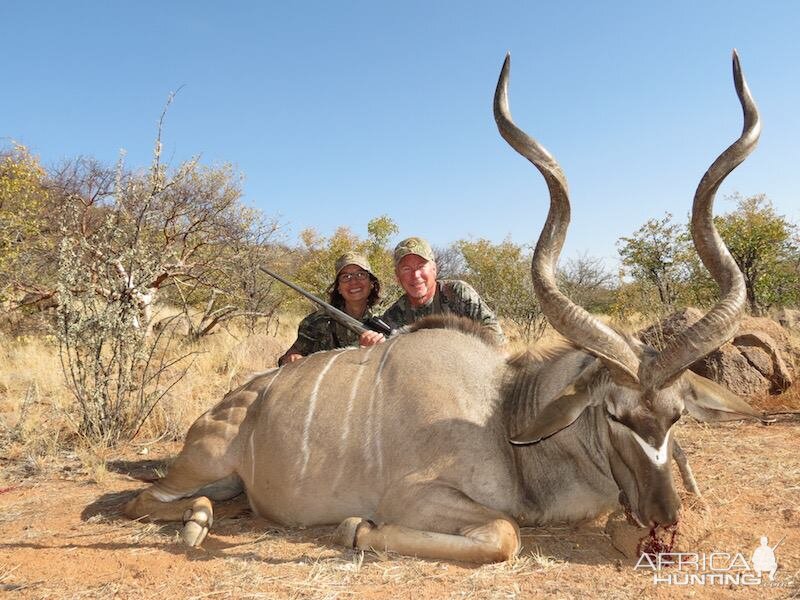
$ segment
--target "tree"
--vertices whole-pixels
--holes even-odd
[[[777,305],[796,304],[800,295],[800,274],[797,269],[800,256],[797,240],[797,227],[776,213],[770,200],[763,193],[743,198],[735,193],[731,198],[737,201],[737,209],[731,213],[717,217],[714,222],[744,276],[749,308],[752,314],[761,314],[769,307]]]
[[[276,221],[241,203],[240,178],[229,165],[206,167],[191,161],[176,173],[169,186],[148,209],[147,243],[156,247],[162,257],[161,271],[150,284],[151,289],[162,290],[170,300],[181,306],[192,337],[197,338],[212,332],[214,328],[232,319],[246,318],[252,329],[256,318],[273,318],[282,297],[275,293],[274,281],[258,269],[259,263],[278,261],[279,247],[274,244],[279,228]]]
[[[257,273],[257,267],[271,249],[268,243],[278,227],[274,221],[266,221],[259,212],[242,205],[239,178],[229,166],[205,167],[192,159],[169,171],[160,161],[161,137],[157,138],[152,168],[144,172],[126,171],[121,160],[113,171],[87,159],[71,162],[58,172],[53,188],[61,195],[61,239],[58,256],[58,316],[56,329],[64,374],[80,409],[79,433],[110,444],[134,436],[159,401],[186,371],[175,373],[175,366],[193,353],[170,348],[175,336],[167,323],[152,329],[156,298],[178,300],[193,339],[211,332],[213,328],[235,316],[270,315],[262,309],[272,301],[268,278]]]
[[[444,247],[435,247],[433,248],[437,266],[437,271],[439,279],[464,279],[467,268],[464,258],[459,248],[457,243]]]
[[[278,222],[241,203],[240,176],[228,165],[206,167],[193,159],[170,171],[158,162],[148,171],[130,171],[121,163],[111,168],[87,157],[66,162],[41,177],[47,203],[40,201],[42,215],[24,239],[25,253],[2,252],[5,261],[1,267],[14,271],[9,286],[22,293],[15,305],[57,305],[56,272],[61,238],[78,241],[95,251],[81,257],[90,288],[103,279],[98,272],[107,261],[113,262],[119,280],[116,285],[126,287],[131,297],[139,298],[140,323],[151,323],[152,308],[159,299],[181,307],[190,335],[195,338],[212,332],[218,326],[234,318],[272,318],[281,298],[272,291],[273,281],[257,269],[263,260],[275,260],[280,247],[274,243],[279,229]],[[157,265],[155,273],[136,272],[121,258],[133,246],[147,251]],[[111,292],[106,285],[95,288],[96,294],[108,296]],[[109,226],[115,229],[114,236],[107,232]],[[15,239],[23,239],[18,232]]]
[[[399,232],[399,228],[393,220],[385,214],[368,221],[367,230],[368,235],[365,249],[372,267],[381,282],[382,305],[387,306],[396,300],[402,292],[395,276],[393,253],[390,247],[390,239]]]
[[[374,275],[381,281],[382,299],[381,305],[386,305],[392,302],[399,296],[400,290],[395,277],[392,253],[389,247],[389,239],[399,231],[393,220],[385,214],[369,221],[367,225],[367,239],[362,239],[346,227],[339,227],[329,239],[322,236],[313,228],[307,228],[299,234],[304,247],[300,249],[301,263],[294,274],[294,278],[297,284],[323,299],[327,298],[329,286],[333,283],[335,262],[340,255],[353,251],[366,255],[370,262]],[[291,291],[294,305],[307,307],[307,303]]]
[[[139,276],[143,280],[155,277],[158,270],[158,258],[140,244],[125,245],[126,232],[117,222],[118,215],[111,211],[96,229],[92,238],[65,235],[60,246],[58,272],[58,298],[56,336],[58,340],[61,362],[67,385],[75,397],[79,411],[77,432],[88,439],[110,445],[134,436],[159,401],[186,371],[163,381],[171,366],[188,357],[191,352],[175,358],[171,356],[172,335],[164,328],[155,336],[147,336],[147,323],[143,323],[142,290],[130,284]],[[73,230],[79,226],[72,221],[66,228]],[[79,213],[73,212],[70,216],[75,221]]]
[[[630,237],[622,237],[617,244],[623,265],[629,268],[631,274],[635,279],[648,282],[656,288],[661,303],[666,309],[674,306],[679,296],[680,286],[686,279],[686,255],[688,248],[688,239],[683,226],[672,223],[672,215],[667,212],[662,219],[650,219]]]
[[[519,246],[507,239],[498,245],[484,239],[473,241],[461,240],[457,242],[457,246],[463,256],[466,267],[465,278],[497,313],[501,317],[509,319],[518,326],[524,339],[528,341],[538,338],[543,332],[547,322],[534,295],[530,273],[530,256]]]
[[[731,198],[737,202],[737,208],[733,212],[715,217],[716,227],[744,276],[748,307],[752,314],[760,314],[772,306],[796,305],[800,299],[800,256],[796,226],[776,213],[771,203],[763,193],[745,198],[735,193]],[[638,282],[648,282],[657,289],[663,307],[671,307],[678,301],[699,305],[714,303],[719,291],[690,243],[686,228],[670,223],[671,215],[667,214],[662,220],[651,219],[630,238],[622,238],[618,244],[623,263]],[[637,295],[644,297],[646,290],[638,288]]]
[[[327,299],[329,286],[334,280],[334,267],[336,259],[342,254],[352,251],[358,251],[363,242],[347,227],[338,227],[330,238],[323,237],[313,228],[304,229],[299,236],[303,246],[300,250],[302,257],[299,267],[293,276],[295,281],[299,286],[323,299]],[[301,306],[306,310],[309,303],[294,292],[290,291],[290,305]]]
[[[139,304],[139,324],[150,323],[152,308],[159,299],[180,306],[192,338],[204,335],[233,318],[245,318],[252,327],[256,318],[273,317],[281,297],[272,291],[274,282],[257,268],[263,260],[276,261],[283,247],[276,244],[279,223],[242,203],[241,176],[229,165],[206,166],[193,159],[172,168],[161,162],[161,134],[166,108],[159,122],[153,162],[146,170],[131,170],[125,167],[122,156],[118,165],[110,167],[90,158],[72,159],[46,172],[21,145],[0,154],[0,299],[11,298],[10,307],[58,305],[56,273],[62,237],[86,247],[87,253],[79,256],[87,276],[85,285],[103,297],[113,293],[100,273],[106,263],[112,264],[119,279],[112,288],[124,288]],[[135,271],[136,266],[121,259],[134,246],[155,260],[155,272]]]
[[[27,292],[38,298],[32,279],[42,280],[43,268],[47,262],[40,260],[43,254],[51,254],[54,249],[54,240],[44,235],[47,225],[47,216],[50,208],[49,195],[46,186],[46,172],[37,159],[23,145],[15,144],[11,149],[0,151],[0,301],[11,300],[13,304],[24,303],[23,297]]]
[[[558,268],[557,277],[561,291],[573,301],[583,307],[590,312],[598,312],[607,313],[613,303],[614,289],[614,275],[607,270],[601,259],[584,254],[572,259],[567,260]]]

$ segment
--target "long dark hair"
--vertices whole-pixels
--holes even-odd
[[[380,281],[371,272],[367,271],[371,286],[371,290],[367,300],[367,308],[373,307],[380,299],[380,292],[381,288]],[[338,289],[338,274],[336,278],[329,288],[329,303],[341,310],[345,310],[345,300]]]

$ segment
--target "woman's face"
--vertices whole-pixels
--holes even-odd
[[[369,296],[372,289],[372,283],[368,272],[358,266],[353,264],[348,264],[339,273],[337,280],[337,289],[347,303],[355,303],[365,301]]]

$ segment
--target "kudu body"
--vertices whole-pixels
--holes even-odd
[[[588,519],[623,504],[641,525],[668,524],[676,521],[679,503],[671,473],[672,427],[685,409],[704,420],[758,417],[754,410],[721,387],[686,370],[687,366],[731,338],[745,301],[743,279],[712,225],[711,204],[720,182],[755,147],[759,130],[758,116],[734,55],[734,77],[746,119],[742,136],[708,169],[695,196],[692,227],[697,250],[721,288],[721,300],[703,319],[659,353],[611,329],[563,296],[555,284],[554,271],[570,218],[565,176],[549,153],[512,123],[507,104],[508,57],[495,94],[495,117],[502,136],[541,171],[550,191],[551,207],[534,255],[532,272],[536,294],[551,324],[573,344],[545,355],[526,353],[508,360],[461,322],[437,329],[427,325],[373,347],[319,353],[258,376],[231,393],[192,425],[183,449],[165,478],[143,491],[125,507],[129,517],[184,521],[183,539],[192,546],[201,543],[212,523],[211,499],[226,499],[244,490],[255,513],[287,525],[339,524],[338,539],[349,547],[384,549],[422,557],[480,562],[507,560],[520,549],[519,526]]]

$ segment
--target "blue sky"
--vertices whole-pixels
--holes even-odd
[[[47,2],[6,0],[0,7],[5,52],[0,110],[0,139],[23,142],[48,165],[81,154],[114,163],[123,147],[130,167],[149,163],[158,118],[168,93],[184,85],[169,111],[164,134],[165,156],[174,164],[198,154],[204,163],[232,162],[245,176],[245,201],[282,220],[290,241],[306,226],[328,235],[341,224],[364,236],[368,219],[386,213],[400,226],[400,236],[423,235],[439,246],[468,236],[528,243],[538,236],[549,200],[541,175],[499,138],[491,112],[492,95],[505,53],[512,52],[510,96],[513,118],[557,157],[569,179],[574,215],[564,256],[587,252],[614,264],[616,240],[668,210],[683,220],[706,166],[741,132],[742,120],[731,77],[731,49],[738,48],[748,82],[761,111],[764,127],[759,149],[723,184],[716,207],[718,213],[734,208],[724,195],[766,193],[781,213],[800,223],[800,1],[557,2],[150,2]]]

